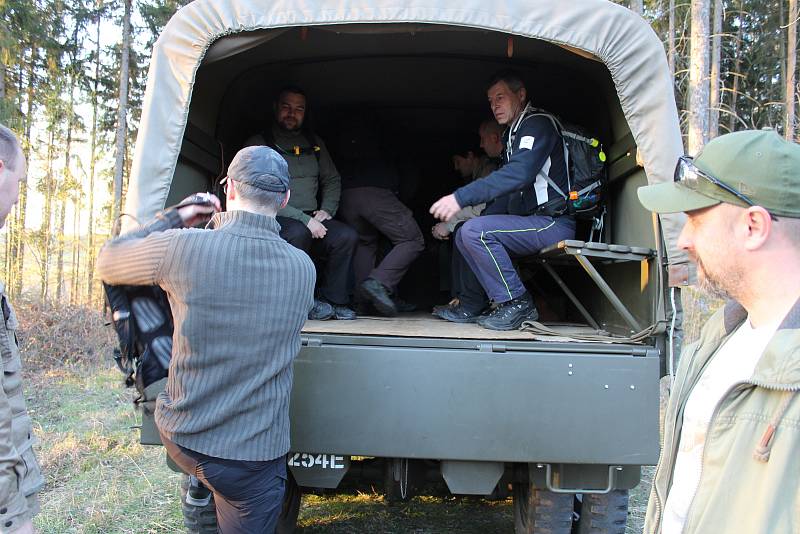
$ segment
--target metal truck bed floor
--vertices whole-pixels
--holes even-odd
[[[302,331],[304,333],[391,336],[410,337],[471,339],[565,341],[570,341],[568,331],[590,334],[596,332],[588,326],[574,325],[547,325],[555,330],[566,333],[564,337],[542,336],[523,331],[509,331],[505,332],[488,330],[473,324],[463,324],[451,323],[434,317],[428,312],[404,313],[394,318],[371,316],[363,316],[351,321],[307,321]]]

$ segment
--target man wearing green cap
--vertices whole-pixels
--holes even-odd
[[[680,157],[673,182],[639,188],[639,198],[645,207],[657,213],[686,212],[688,219],[677,242],[696,263],[701,288],[728,301],[705,325],[698,341],[684,348],[666,414],[662,454],[654,479],[644,531],[648,533],[765,532],[800,532],[800,394],[800,194],[800,145],[783,140],[775,131],[744,131],[722,136],[710,142],[696,159]]]

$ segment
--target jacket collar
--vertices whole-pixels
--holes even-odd
[[[798,300],[783,320],[768,344],[757,364],[752,377],[752,381],[762,386],[777,389],[800,389],[800,300]],[[723,328],[724,332],[721,337],[726,337],[747,319],[747,312],[738,302],[730,301],[725,306],[724,311]]]
[[[275,217],[271,217],[243,210],[237,210],[233,211],[228,211],[215,214],[207,226],[208,229],[221,230],[246,237],[259,238],[265,238],[269,236],[277,236],[281,228]]]

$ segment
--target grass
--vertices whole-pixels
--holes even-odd
[[[180,476],[167,468],[161,447],[142,447],[138,442],[138,415],[133,406],[133,390],[122,387],[122,375],[109,361],[115,338],[98,313],[78,308],[51,309],[25,300],[17,306],[22,327],[20,333],[24,359],[26,397],[38,442],[36,449],[47,483],[41,495],[42,509],[34,524],[42,534],[86,533],[91,534],[184,533],[179,502]],[[380,494],[304,496],[298,525],[304,533],[348,534],[373,533],[454,534],[514,533],[511,500],[497,501],[417,496],[408,503],[388,505]],[[643,468],[642,483],[631,492],[627,534],[641,533],[654,468]],[[685,305],[687,338],[696,337],[699,325],[717,305],[690,293]]]

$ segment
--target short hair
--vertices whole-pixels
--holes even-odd
[[[491,133],[496,133],[497,135],[502,137],[503,132],[504,134],[505,126],[501,125],[493,118],[491,119],[487,119],[482,122],[479,127],[479,131],[487,130]]]
[[[11,170],[17,170],[17,166],[19,163],[20,144],[14,132],[0,123],[0,160]]]
[[[281,207],[286,196],[287,192],[274,192],[261,189],[252,185],[236,181],[234,177],[234,188],[244,202],[269,210],[277,212]]]
[[[512,69],[505,69],[494,74],[490,79],[486,87],[487,91],[496,84],[500,82],[505,82],[508,86],[510,90],[516,93],[521,89],[525,88],[525,84],[519,72]]]
[[[304,90],[298,86],[294,85],[285,85],[278,91],[277,96],[275,100],[276,103],[280,101],[282,97],[286,94],[298,94],[302,96],[308,100],[306,94]]]

